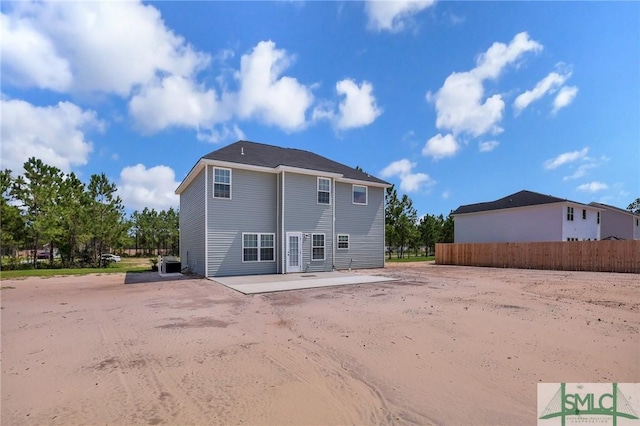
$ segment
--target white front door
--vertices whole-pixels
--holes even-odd
[[[286,232],[286,273],[302,272],[302,233],[298,232]]]

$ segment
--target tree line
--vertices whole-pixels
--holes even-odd
[[[394,251],[399,259],[404,257],[407,251],[412,252],[417,256],[424,248],[425,256],[435,252],[435,243],[452,243],[454,238],[454,221],[450,213],[446,218],[441,214],[437,216],[428,214],[418,218],[417,210],[413,207],[413,201],[405,194],[399,197],[394,186],[387,188],[385,196],[385,233],[388,257],[390,260]]]
[[[91,175],[88,184],[83,183],[74,172],[66,174],[59,169],[32,157],[23,164],[24,174],[16,176],[8,168],[0,172],[0,190],[2,194],[0,209],[1,224],[0,241],[3,256],[8,256],[15,264],[17,251],[28,250],[30,264],[35,268],[38,264],[38,257],[45,253],[51,266],[58,263],[63,267],[104,267],[101,257],[102,253],[119,252],[126,248],[134,248],[145,254],[160,252],[177,255],[179,242],[178,225],[178,212],[172,208],[158,212],[146,208],[141,212],[136,211],[127,219],[121,198],[117,194],[117,186],[108,179],[104,173]]]

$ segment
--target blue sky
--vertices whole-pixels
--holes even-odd
[[[175,188],[201,156],[240,139],[309,150],[384,178],[412,198],[419,214],[447,214],[460,205],[492,200],[525,189],[587,203],[595,200],[624,208],[640,194],[640,3],[634,2],[202,2],[110,2],[2,3],[2,136],[0,166],[21,174],[21,164],[31,155],[87,181],[91,174],[103,172],[117,185],[128,212],[148,206],[159,209],[179,206]]]

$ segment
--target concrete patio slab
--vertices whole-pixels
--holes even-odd
[[[397,279],[381,276],[361,275],[343,272],[321,272],[317,273],[257,275],[210,278],[211,280],[226,286],[244,294],[254,294],[324,287],[373,283],[393,281]]]

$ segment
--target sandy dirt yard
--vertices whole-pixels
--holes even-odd
[[[304,290],[247,296],[205,279],[142,282],[152,274],[86,276],[2,281],[1,302],[1,424],[220,424],[224,425],[351,424],[536,424],[536,385],[540,382],[640,382],[640,279],[639,275],[453,267],[422,263],[390,266],[383,270],[364,271],[400,278],[397,282]]]

